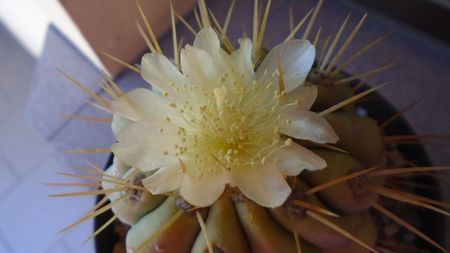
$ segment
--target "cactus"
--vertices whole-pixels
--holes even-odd
[[[365,20],[364,16],[340,48],[335,49],[347,19],[329,46],[323,46],[313,64],[319,33],[315,36],[314,45],[307,41],[323,1],[299,23],[299,28],[309,17],[309,22],[302,40],[293,39],[299,29],[294,29],[285,42],[270,50],[263,48],[262,41],[271,1],[267,3],[263,17],[259,19],[256,10],[253,39],[239,39],[240,48],[236,49],[221,26],[207,10],[204,1],[199,1],[199,8],[201,30],[195,32],[197,36],[193,46],[188,46],[179,54],[176,38],[174,35],[174,63],[164,57],[142,10],[137,4],[148,31],[141,30],[153,53],[144,55],[140,71],[143,77],[162,93],[139,89],[124,93],[110,78],[105,89],[114,99],[105,106],[114,114],[112,128],[118,142],[111,148],[115,156],[113,165],[104,173],[96,169],[103,190],[86,192],[86,194],[107,194],[94,210],[72,225],[68,229],[109,209],[116,214],[107,224],[117,219],[131,226],[126,239],[127,252],[219,253],[380,252],[379,231],[374,221],[375,217],[385,215],[443,252],[448,252],[443,247],[383,206],[381,196],[449,215],[443,208],[448,204],[409,193],[387,184],[391,178],[400,175],[447,170],[449,167],[395,167],[399,164],[386,154],[393,151],[387,148],[381,123],[367,116],[359,116],[357,109],[360,99],[384,85],[363,91],[351,81],[365,76],[344,76],[337,64]],[[211,90],[202,86],[205,82],[217,83]],[[382,67],[366,73],[371,76],[387,67]],[[382,41],[378,39],[357,54]],[[213,22],[220,37],[211,28]],[[187,82],[190,86],[176,86]],[[168,124],[155,124],[159,120]],[[78,195],[74,193],[54,196]]]

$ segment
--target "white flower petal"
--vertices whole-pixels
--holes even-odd
[[[117,172],[121,175],[117,177],[122,177],[127,171],[131,169],[130,166],[125,163],[116,157],[113,158],[113,163],[115,166],[117,170]]]
[[[238,187],[245,196],[262,206],[273,208],[281,206],[286,200],[291,193],[291,189],[283,176],[273,163],[266,163],[266,164],[259,167],[236,168],[231,171],[232,183]]]
[[[125,95],[116,100],[111,103],[111,108],[114,113],[133,121],[137,121],[145,119],[150,119],[160,121],[164,119],[173,112],[170,108],[167,101],[159,95],[155,93],[148,89],[142,88],[138,88],[132,90]]]
[[[197,35],[194,41],[194,42],[193,46],[197,48],[202,49],[206,51],[210,54],[215,54],[218,50],[220,47],[220,42],[218,37],[216,33],[211,27],[207,27],[207,28],[202,29]]]
[[[281,133],[282,133],[297,139],[309,140],[318,143],[334,143],[338,141],[338,136],[327,121],[322,117],[314,112],[295,109],[291,109],[286,111],[282,116],[283,121],[289,120],[292,122],[288,123],[284,122],[281,127]]]
[[[118,142],[112,146],[112,150],[115,156],[122,160],[127,164],[143,171],[148,171],[175,164],[177,161],[175,154],[174,146],[177,140],[176,133],[170,126],[170,125],[152,121],[139,121],[128,125],[127,127],[123,129],[117,137]],[[166,150],[169,155],[163,154]],[[163,132],[159,131],[163,128]]]
[[[219,39],[215,31],[210,26],[201,30],[197,35],[194,42],[193,46],[197,48],[205,50],[212,58],[216,66],[221,73],[226,72],[233,67],[232,62],[230,55],[226,51],[222,49]]]
[[[319,170],[326,167],[326,161],[311,151],[305,148],[300,145],[295,143],[290,143],[292,144],[279,150],[272,155],[268,160],[274,160],[278,168],[284,175],[289,176],[294,176],[298,175],[305,169],[311,171]]]
[[[170,95],[177,96],[176,92],[170,87],[170,84],[184,85],[185,81],[184,77],[180,71],[175,67],[171,61],[161,54],[155,53],[147,53],[142,57],[141,66],[141,74],[144,80],[145,80],[160,91],[168,92]]]
[[[240,48],[234,51],[231,55],[234,65],[235,70],[238,74],[243,75],[244,75],[244,80],[249,83],[252,81],[254,73],[253,67],[252,56],[252,43],[250,39],[248,38],[242,38],[238,40],[238,41],[240,45]]]
[[[122,172],[118,170],[116,165],[114,162],[104,173],[104,174],[103,178],[107,178],[108,176],[118,178],[122,178],[122,176],[126,173],[119,173]],[[108,180],[103,180],[102,179],[101,184],[102,189],[109,190],[107,189],[112,189],[117,186],[116,185],[116,184]],[[121,194],[115,194],[116,196]]]
[[[285,89],[287,93],[296,87],[303,84],[313,64],[315,56],[315,48],[308,40],[290,40],[290,41],[284,42],[273,48],[265,58],[258,68],[256,74],[256,79],[263,85],[275,80],[273,75],[279,68],[280,63],[283,72],[283,76],[285,83]]]
[[[219,80],[219,71],[213,59],[209,53],[205,50],[194,47],[187,45],[181,52],[181,65],[183,73],[185,74],[190,81],[192,85],[199,86],[205,88],[213,88]]]
[[[228,174],[224,172],[220,173],[208,173],[205,168],[205,172],[201,178],[193,177],[188,173],[186,173],[183,179],[180,190],[180,194],[186,201],[195,206],[204,207],[212,205],[220,196],[223,192],[228,181]]]
[[[304,110],[308,110],[311,108],[315,101],[317,97],[318,91],[317,87],[314,85],[310,85],[306,86],[302,85],[297,87],[283,96],[281,98],[281,104],[287,104],[297,102],[296,109]]]
[[[142,180],[142,184],[153,194],[163,194],[167,193],[172,192],[179,189],[181,185],[184,173],[182,171],[179,164],[176,164],[171,166],[158,169],[154,174]]]
[[[132,122],[128,119],[117,114],[114,114],[113,117],[111,125],[111,129],[112,129],[114,135],[117,136],[128,124]]]

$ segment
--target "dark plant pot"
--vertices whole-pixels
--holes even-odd
[[[377,93],[373,93],[359,103],[358,109],[362,111],[379,122],[383,122],[388,119],[398,111],[390,103]],[[445,221],[443,217],[422,208],[417,210],[420,221],[427,221],[421,223],[420,230],[432,238],[442,246],[445,242]],[[398,145],[397,150],[407,159],[413,162],[419,166],[431,166],[430,161],[422,145],[406,144],[408,145]],[[112,253],[115,243],[120,239],[111,225],[95,238],[96,253]],[[415,183],[430,186],[430,188],[415,188],[416,193],[426,197],[441,200],[442,198],[438,182],[434,178],[424,175],[415,177]],[[404,118],[400,117],[385,128],[385,135],[409,135],[414,133],[411,127]],[[96,230],[103,225],[109,218],[113,216],[112,212],[108,211],[96,217],[94,221],[94,226]],[[424,241],[419,239],[416,246],[419,248],[429,252],[435,252],[436,248]],[[113,156],[111,155],[105,167],[108,168],[112,163]]]

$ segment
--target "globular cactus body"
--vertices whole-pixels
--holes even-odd
[[[204,237],[194,211],[188,211],[176,205],[176,197],[169,197],[157,207],[144,216],[134,214],[138,222],[133,225],[127,236],[127,250],[132,253],[149,238],[155,237],[142,250],[147,253],[160,252],[175,253],[182,252],[207,253],[209,243],[215,252],[226,253],[246,253],[255,252],[262,253],[297,252],[293,230],[298,234],[302,252],[310,253],[319,252],[333,253],[354,252],[369,252],[365,248],[334,229],[307,215],[308,209],[294,204],[298,199],[324,209],[335,210],[339,217],[323,217],[371,246],[375,245],[378,233],[368,212],[372,201],[378,201],[378,195],[374,194],[366,189],[367,185],[380,185],[379,179],[362,176],[343,182],[313,194],[305,194],[311,188],[364,169],[363,162],[369,165],[384,165],[385,161],[376,160],[357,149],[362,147],[355,144],[356,155],[351,152],[347,153],[320,148],[311,149],[327,161],[327,168],[321,171],[305,172],[292,183],[293,191],[283,206],[273,209],[269,209],[259,206],[244,196],[231,190],[226,192],[211,207],[200,209],[204,218],[208,243]],[[355,136],[346,132],[347,122],[362,122],[363,127],[375,123],[366,117],[360,117],[355,114],[335,113],[327,117],[341,135],[339,143],[342,149],[350,147],[355,140]],[[178,212],[184,213],[178,219],[166,228],[165,224]],[[380,140],[381,136],[379,131],[370,131],[376,141]],[[379,146],[371,150],[383,148]]]
[[[263,35],[256,31],[254,45],[249,38],[241,38],[237,50],[224,34],[219,35],[212,29],[205,3],[200,0],[201,28],[192,46],[186,46],[173,63],[160,53],[154,38],[148,38],[156,51],[143,57],[140,72],[156,91],[137,89],[127,93],[121,91],[113,94],[115,98],[110,107],[114,114],[112,128],[117,140],[112,149],[115,156],[114,164],[103,175],[102,186],[112,204],[120,200],[112,209],[121,221],[131,226],[126,238],[126,250],[130,253],[352,253],[375,252],[381,229],[374,221],[373,208],[393,219],[443,251],[447,251],[385,209],[380,204],[381,195],[446,214],[446,212],[429,204],[443,205],[438,202],[406,193],[395,192],[386,186],[386,178],[392,175],[440,170],[435,168],[391,169],[393,159],[388,159],[383,130],[375,119],[360,113],[359,100],[377,88],[357,93],[358,87],[351,83],[352,78],[342,75],[336,65],[354,35],[332,56],[341,31],[331,47],[324,46],[321,59],[315,59],[316,49],[309,41],[292,39],[295,33],[284,42],[270,50],[263,49],[261,42]],[[308,38],[309,28],[315,23],[313,17],[304,37]],[[269,2],[262,22],[267,22]],[[261,21],[254,19],[256,30]],[[113,84],[107,91],[118,90]],[[323,1],[319,1],[315,15]]]

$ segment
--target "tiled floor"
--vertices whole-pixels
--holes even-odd
[[[49,145],[33,128],[24,118],[24,109],[31,89],[30,84],[35,64],[35,60],[23,50],[0,24],[0,253],[75,253],[80,252],[87,253],[94,252],[92,241],[83,245],[84,240],[92,233],[92,223],[89,222],[67,233],[57,235],[57,231],[74,221],[88,210],[93,204],[93,198],[56,199],[47,197],[48,194],[64,191],[69,191],[74,189],[63,189],[46,186],[45,182],[59,182],[68,180],[57,176],[55,172],[73,172],[68,166],[61,154]]]

